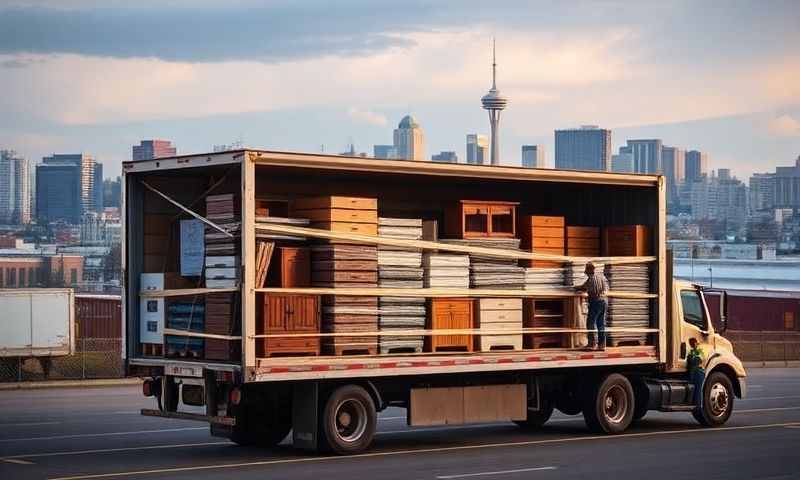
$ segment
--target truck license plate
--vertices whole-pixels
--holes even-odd
[[[170,376],[193,377],[203,377],[203,368],[199,366],[191,366],[175,364],[167,364],[165,367],[165,374]]]

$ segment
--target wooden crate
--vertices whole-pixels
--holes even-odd
[[[378,336],[367,336],[365,337],[328,337],[323,340],[322,350],[325,355],[345,356],[348,355],[376,355],[378,352]]]
[[[625,225],[623,226],[610,226],[603,229],[602,236],[602,246],[603,256],[649,256],[653,254],[651,232],[650,228],[646,225]]]
[[[472,299],[450,298],[435,298],[430,300],[428,329],[473,329],[473,303]],[[473,352],[473,336],[469,334],[456,334],[454,335],[433,335],[426,338],[427,350],[432,352],[445,351],[460,351]]]
[[[205,339],[204,356],[206,360],[235,361],[241,360],[241,340],[235,340],[211,339]]]

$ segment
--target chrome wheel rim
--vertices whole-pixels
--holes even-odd
[[[723,416],[728,410],[730,402],[730,395],[727,388],[722,383],[714,383],[711,387],[709,393],[709,407],[712,415],[716,417]]]
[[[350,399],[340,402],[336,409],[335,417],[336,431],[340,439],[345,442],[354,442],[359,440],[363,435],[367,428],[367,408],[359,401]]]
[[[628,410],[628,399],[625,390],[619,385],[613,385],[606,393],[603,399],[603,408],[606,419],[611,423],[617,424],[622,422],[625,417]]]

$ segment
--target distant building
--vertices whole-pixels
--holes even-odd
[[[749,182],[750,208],[750,213],[753,214],[760,211],[764,211],[773,210],[775,203],[776,177],[775,173],[756,173],[750,177]]]
[[[555,130],[555,168],[562,169],[608,171],[611,166],[611,130],[601,129],[596,126],[583,126],[577,129]]]
[[[489,163],[489,140],[488,136],[480,134],[467,134],[466,139],[466,164],[478,164],[480,165]]]
[[[53,287],[65,286],[70,287],[77,287],[82,282],[84,257],[77,255],[42,255],[35,252],[28,253],[22,252],[18,254],[0,254],[0,288]]]
[[[29,189],[30,185],[30,169],[28,160],[20,156],[13,150],[1,150],[0,155],[0,224],[28,224],[31,220],[30,197]]]
[[[457,155],[455,151],[442,151],[438,154],[432,155],[431,159],[433,162],[448,163],[458,163],[458,159]]]
[[[797,157],[795,166],[785,167],[777,167],[775,175],[775,208],[787,208],[800,209],[800,156]]]
[[[425,160],[425,142],[424,133],[419,125],[411,115],[406,115],[400,122],[397,129],[394,130],[394,146],[397,151],[397,156],[399,159],[412,160]]]
[[[694,150],[685,152],[685,182],[693,182],[698,180],[708,173],[708,157],[707,153]]]
[[[107,179],[103,180],[103,188],[104,202],[103,200],[104,209],[108,207],[114,207],[119,208],[121,205],[121,177],[117,176],[115,180]]]
[[[662,146],[662,171],[666,178],[667,196],[667,203],[671,204],[679,200],[678,188],[685,178],[685,151],[676,147]]]
[[[374,158],[379,159],[398,159],[398,152],[394,145],[374,145],[373,149],[374,153]]]
[[[697,181],[687,183],[689,191],[689,197],[692,217],[696,220],[715,220],[724,221],[734,228],[740,228],[744,226],[747,218],[749,200],[746,185],[734,177],[726,176],[722,178],[714,174],[710,177],[704,177]]]
[[[660,173],[662,170],[662,152],[663,144],[661,139],[638,139],[636,140],[628,140],[627,144],[633,159],[633,173],[651,174]]]
[[[96,162],[94,168],[93,174],[94,176],[93,183],[94,187],[93,189],[94,199],[93,212],[99,213],[103,211],[104,205],[104,195],[103,184],[104,180],[103,175],[103,167],[102,163]]]
[[[630,153],[621,151],[620,153],[612,156],[611,171],[618,173],[631,173],[634,171],[633,160],[633,155]]]
[[[522,151],[521,166],[529,168],[544,168],[544,147],[541,145],[522,145],[521,150]]]
[[[83,216],[80,228],[80,244],[84,246],[110,246],[121,243],[121,222],[108,219],[103,215],[95,213],[90,213]]]
[[[144,140],[140,141],[140,145],[134,145],[132,148],[132,161],[146,160],[174,156],[176,155],[176,148],[167,140]]]
[[[95,176],[102,171],[96,168],[95,160],[91,155],[81,154],[56,154],[43,158],[43,163],[37,166],[36,172],[37,210],[37,218],[40,223],[62,220],[75,225],[79,224],[83,213],[102,211],[102,206],[98,209],[98,198],[97,189],[102,189],[102,179]]]

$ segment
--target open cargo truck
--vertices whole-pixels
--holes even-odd
[[[745,395],[745,372],[728,341],[714,331],[701,287],[673,281],[665,244],[665,190],[663,177],[654,176],[387,160],[245,150],[124,163],[124,300],[128,373],[145,377],[144,394],[155,397],[158,408],[143,410],[142,414],[210,422],[211,433],[244,444],[278,444],[291,432],[294,446],[307,449],[328,448],[343,455],[368,449],[375,433],[377,412],[391,406],[406,407],[409,426],[512,420],[527,429],[544,425],[555,408],[567,414],[583,414],[590,429],[617,434],[651,410],[692,412],[700,424],[721,426],[732,413],[734,398]],[[585,349],[586,329],[581,295],[573,289],[587,260],[604,265],[610,279],[609,346],[603,351]],[[702,410],[695,407],[685,367],[689,338],[697,339],[705,353],[706,376]]]

